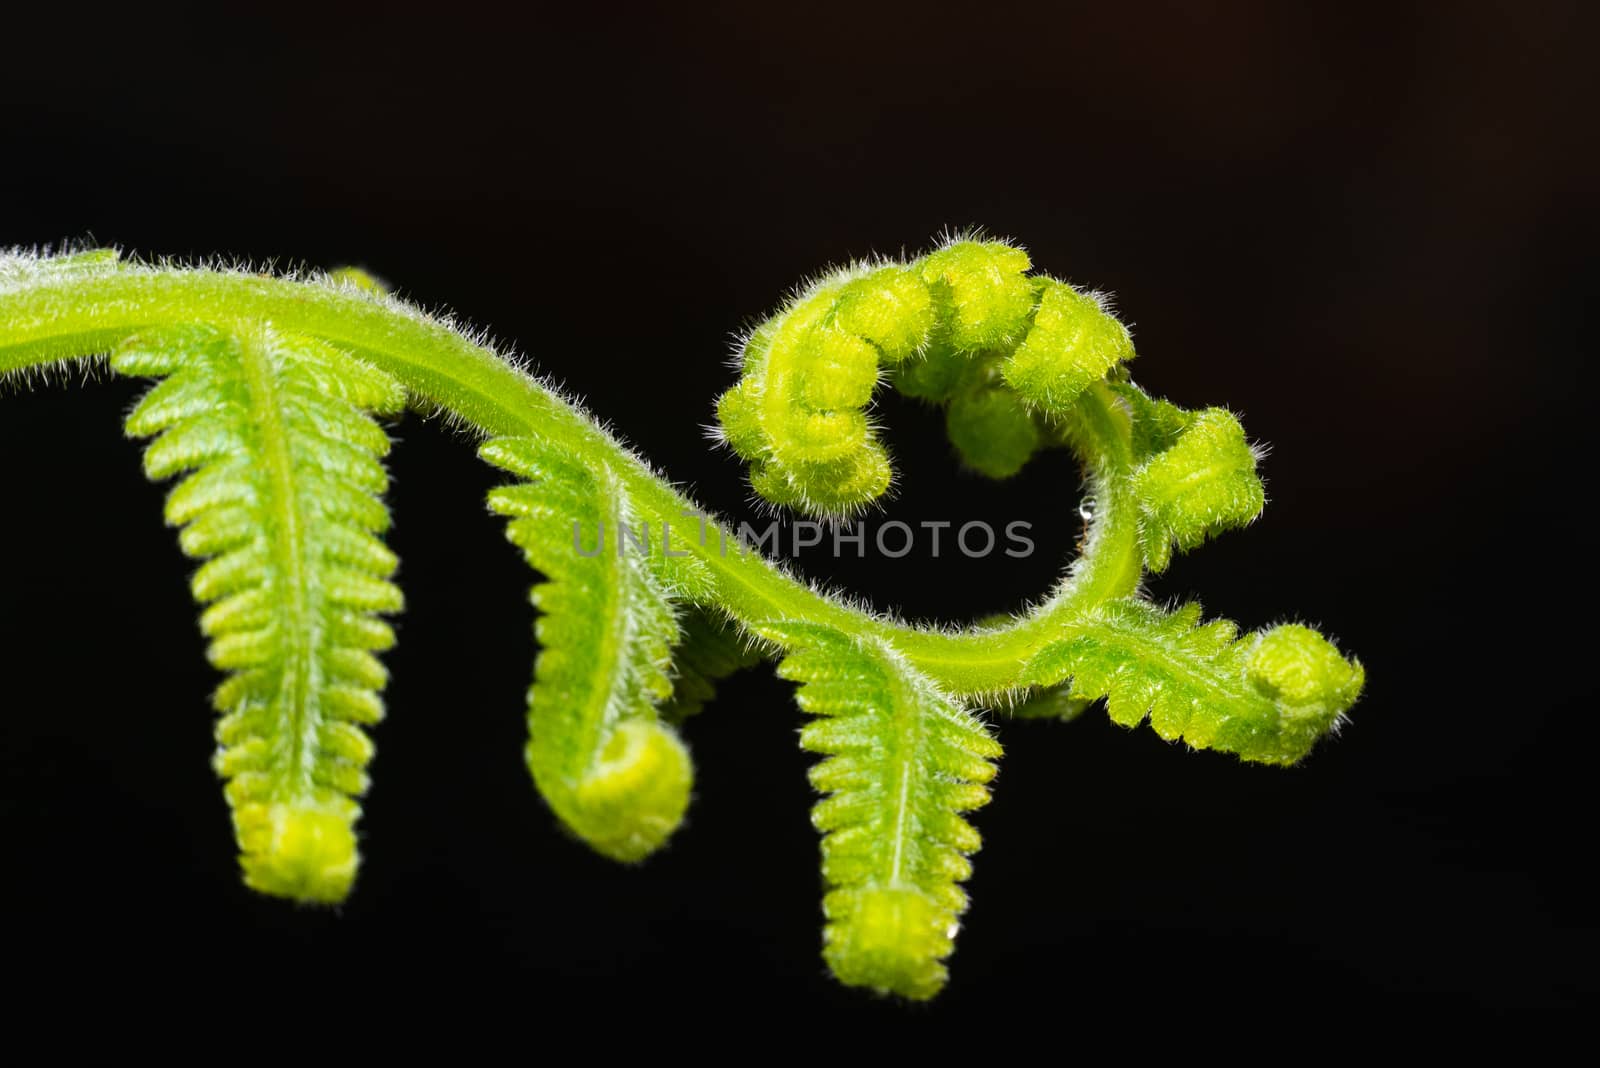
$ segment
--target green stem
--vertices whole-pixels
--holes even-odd
[[[367,360],[400,379],[419,406],[446,410],[489,435],[537,434],[573,452],[603,456],[641,510],[663,518],[700,510],[576,407],[484,346],[474,344],[445,322],[396,301],[327,285],[234,272],[130,266],[104,273],[49,278],[0,291],[0,374],[103,353],[132,333],[174,323],[264,321],[280,330],[320,338]],[[887,640],[918,669],[954,695],[973,696],[1016,688],[1024,663],[1087,607],[1133,592],[1139,580],[1136,510],[1128,495],[1131,454],[1127,416],[1104,386],[1087,391],[1072,418],[1075,440],[1087,466],[1095,509],[1082,556],[1045,604],[1004,627],[950,631],[923,629],[861,611],[806,586],[757,553],[720,550],[737,539],[723,524],[701,544],[691,538],[684,547],[701,558],[716,581],[712,598],[745,625],[781,620],[823,624]]]

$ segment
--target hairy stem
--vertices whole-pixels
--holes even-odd
[[[253,320],[271,322],[280,330],[322,339],[371,363],[401,381],[418,407],[443,409],[489,435],[536,434],[576,453],[603,455],[641,509],[658,517],[678,517],[696,506],[569,402],[486,347],[467,340],[448,322],[356,288],[215,270],[126,267],[111,272],[57,277],[0,291],[0,374],[103,353],[132,332],[177,322]],[[701,558],[715,581],[715,599],[734,617],[747,625],[779,618],[838,627],[888,640],[916,668],[955,696],[985,693],[1016,687],[1021,664],[1082,609],[1132,591],[1139,578],[1136,514],[1118,477],[1130,465],[1127,419],[1107,388],[1088,390],[1073,412],[1073,431],[1087,462],[1095,511],[1082,556],[1052,596],[1034,612],[1003,627],[956,632],[922,629],[861,611],[811,589],[756,553],[719,550],[738,541],[723,523],[702,543],[688,538],[682,546]]]
[[[748,464],[751,490],[775,506],[840,521],[881,499],[894,474],[868,408],[879,385],[944,407],[947,434],[966,468],[1005,479],[1045,445],[1068,445],[1084,466],[1090,517],[1077,558],[1046,600],[1025,614],[960,630],[905,623],[810,588],[745,541],[752,531],[712,519],[575,404],[457,327],[392,297],[358,271],[286,279],[238,271],[121,264],[109,249],[64,256],[0,255],[0,376],[109,351],[117,372],[160,379],[128,419],[129,435],[152,438],[145,469],[153,479],[185,474],[166,507],[185,553],[208,560],[193,582],[214,665],[234,672],[217,691],[219,753],[249,886],[306,901],[341,901],[356,874],[356,822],[373,746],[359,727],[381,719],[385,670],[374,656],[395,638],[380,616],[400,610],[393,554],[384,546],[387,433],[372,418],[413,406],[486,435],[478,456],[516,477],[487,500],[541,579],[532,592],[540,649],[529,699],[528,769],[556,816],[599,853],[630,863],[654,854],[681,825],[693,791],[692,760],[674,725],[745,659],[774,656],[810,719],[799,742],[824,758],[811,770],[826,885],[824,956],[841,982],[921,1000],[943,987],[980,836],[965,815],[986,804],[1001,748],[975,706],[1027,702],[1063,719],[1102,699],[1113,722],[1265,764],[1297,764],[1360,696],[1365,670],[1312,628],[1288,623],[1243,635],[1230,620],[1203,621],[1199,604],[1163,609],[1137,595],[1141,576],[1216,535],[1252,522],[1264,503],[1257,449],[1225,408],[1189,411],[1143,392],[1126,373],[1132,337],[1101,295],[1029,273],[1026,251],[1007,243],[958,239],[908,263],[860,263],[817,280],[742,341],[739,380],[717,400],[718,436]],[[597,551],[584,552],[578,534],[597,527]]]

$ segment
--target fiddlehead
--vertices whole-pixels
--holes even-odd
[[[1110,313],[1107,298],[1046,277],[1029,277],[1027,253],[1004,243],[962,240],[905,265],[860,266],[818,282],[748,336],[741,351],[742,380],[718,401],[723,439],[752,465],[751,486],[770,502],[824,515],[848,512],[872,501],[890,485],[888,460],[864,411],[881,376],[905,393],[945,407],[948,436],[967,467],[1003,479],[1018,472],[1040,447],[1073,441],[1072,411],[1085,392],[1105,378],[1134,416],[1138,468],[1132,480],[1140,511],[1140,540],[1148,567],[1165,571],[1174,545],[1185,552],[1215,533],[1251,522],[1265,503],[1253,449],[1236,418],[1221,408],[1191,413],[1143,394],[1120,370],[1135,355],[1128,330]]]
[[[306,900],[339,901],[347,894],[358,863],[354,830],[373,747],[361,727],[381,720],[385,670],[372,654],[393,645],[393,631],[376,616],[401,609],[401,592],[389,581],[396,559],[377,537],[390,521],[380,497],[388,481],[379,460],[388,450],[388,437],[366,412],[395,413],[405,397],[395,380],[318,341],[282,335],[259,322],[226,328],[196,325],[136,334],[113,353],[112,366],[121,374],[161,378],[126,420],[129,435],[155,438],[145,453],[145,471],[152,480],[187,474],[169,495],[165,513],[187,555],[206,561],[192,579],[194,597],[208,606],[201,618],[212,664],[231,673],[213,696],[218,712],[216,771],[226,777],[246,882],[260,891]]]
[[[1029,278],[1027,253],[1006,243],[959,240],[908,264],[863,265],[821,279],[748,336],[741,351],[743,376],[718,405],[724,440],[752,465],[751,486],[770,502],[824,515],[855,511],[887,490],[891,475],[888,459],[864,410],[883,374],[903,393],[946,406],[950,438],[967,465],[992,477],[1005,478],[1019,470],[1048,437],[1047,416],[1065,414],[1084,391],[1134,354],[1127,330],[1106,311],[1103,298],[1047,278]]]
[[[394,636],[378,616],[400,607],[382,534],[385,434],[368,416],[412,406],[445,414],[489,438],[483,457],[522,479],[490,497],[543,581],[534,591],[541,651],[530,697],[528,763],[539,788],[562,821],[602,853],[635,861],[661,845],[680,823],[692,781],[688,757],[672,726],[712,697],[715,680],[761,656],[779,655],[811,720],[801,744],[827,758],[813,771],[827,880],[825,956],[843,982],[925,998],[942,985],[977,836],[962,814],[984,802],[999,746],[969,707],[981,704],[1036,718],[1072,719],[1103,698],[1114,721],[1264,763],[1294,763],[1343,718],[1365,684],[1363,668],[1310,628],[1289,624],[1241,637],[1231,622],[1201,623],[1196,606],[1168,612],[1141,598],[1142,578],[1213,534],[1249,523],[1265,503],[1252,446],[1232,412],[1186,410],[1143,393],[1127,376],[1132,339],[1102,297],[1029,272],[1028,255],[1007,243],[958,240],[909,263],[875,262],[822,278],[751,334],[741,350],[742,378],[717,404],[724,440],[751,464],[752,485],[770,502],[828,516],[857,511],[886,491],[892,474],[870,408],[882,383],[943,407],[951,440],[966,466],[1003,479],[1043,448],[1066,446],[1083,460],[1093,514],[1078,558],[1054,591],[1029,612],[963,629],[912,626],[803,585],[711,519],[669,552],[667,522],[699,509],[580,409],[444,319],[397,300],[358,271],[298,278],[120,262],[114,254],[0,255],[0,376],[110,351],[119,371],[163,378],[129,421],[131,434],[161,434],[146,454],[152,477],[189,473],[167,503],[186,551],[207,561],[194,580],[216,664],[233,673],[219,690],[221,757],[251,886],[308,900],[338,900],[355,872],[354,819],[370,747],[358,726],[378,718],[383,669],[374,657]]]

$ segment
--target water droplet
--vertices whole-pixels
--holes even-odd
[[[1092,502],[1085,501],[1079,505],[1078,512],[1080,518],[1086,522],[1094,520],[1094,510]]]

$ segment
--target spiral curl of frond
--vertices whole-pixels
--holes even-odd
[[[688,750],[658,711],[673,695],[670,654],[680,635],[676,608],[665,584],[652,566],[647,544],[632,539],[649,528],[612,472],[603,464],[584,463],[536,437],[493,439],[479,450],[484,460],[525,480],[490,493],[490,509],[511,519],[506,534],[547,579],[533,589],[540,652],[528,697],[530,738],[525,755],[537,787],[564,824],[599,852],[622,861],[639,861],[664,844],[684,818],[693,776]]]
[[[1228,620],[1202,621],[1198,605],[1162,609],[1142,597],[1143,578],[1209,538],[1253,521],[1265,503],[1256,447],[1227,409],[1187,410],[1143,392],[1127,374],[1133,341],[1104,295],[1031,273],[1028,254],[1010,243],[958,238],[912,261],[863,263],[814,282],[744,340],[739,381],[717,402],[721,436],[745,460],[762,499],[818,516],[846,516],[882,496],[894,477],[871,410],[880,384],[942,407],[951,444],[968,469],[1006,479],[1043,448],[1069,447],[1083,463],[1093,515],[1078,558],[1051,596],[1030,610],[959,631],[911,625],[807,585],[749,551],[572,401],[452,318],[406,304],[361,270],[274,275],[233,263],[194,268],[123,261],[112,251],[0,252],[0,379],[111,351],[116,371],[160,379],[127,420],[152,478],[182,477],[165,506],[185,553],[204,562],[192,580],[212,661],[229,675],[216,692],[218,752],[248,885],[269,893],[328,903],[346,895],[358,865],[355,828],[386,673],[375,656],[395,640],[383,616],[402,607],[384,542],[387,434],[373,419],[410,403],[485,435],[482,458],[517,477],[488,501],[542,580],[533,590],[540,650],[528,699],[527,766],[560,822],[603,855],[636,862],[664,845],[682,822],[693,778],[676,726],[712,699],[718,679],[775,655],[810,719],[800,744],[825,758],[811,770],[825,879],[823,956],[841,982],[920,1000],[943,987],[978,837],[965,815],[985,803],[1001,747],[971,707],[980,702],[1023,718],[1070,720],[1103,701],[1113,722],[1265,764],[1294,764],[1343,720],[1365,685],[1364,667],[1311,628],[1291,623],[1244,635]],[[668,548],[668,522],[692,514],[701,529]]]
[[[1027,252],[1003,242],[957,240],[907,264],[864,265],[823,278],[749,335],[741,351],[742,378],[717,403],[723,438],[751,466],[751,486],[769,502],[816,515],[847,514],[878,498],[890,486],[891,467],[866,409],[881,378],[887,376],[901,392],[946,406],[949,436],[968,467],[1001,479],[1017,472],[1047,439],[1044,416],[1065,413],[1082,392],[1134,355],[1127,329],[1107,312],[1103,298],[1051,279],[1029,277]]]

